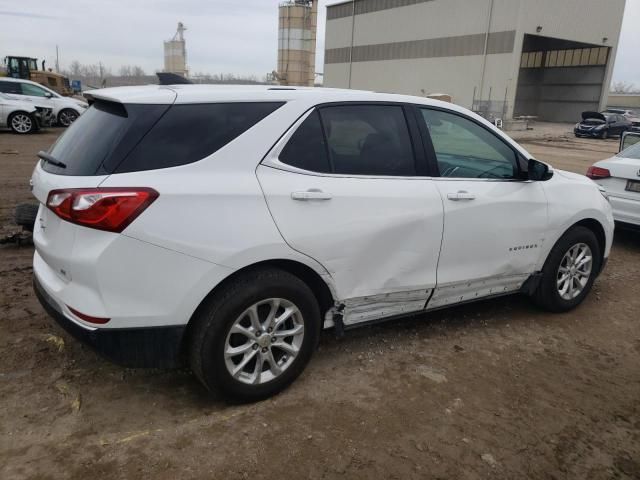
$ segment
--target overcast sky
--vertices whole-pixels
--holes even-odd
[[[163,67],[163,41],[173,37],[178,21],[182,21],[188,29],[185,35],[187,40],[188,64],[191,72],[251,74],[261,77],[276,68],[277,44],[277,6],[280,0],[100,0],[24,0],[20,2],[0,0],[0,56],[13,55],[43,58],[52,66],[55,58],[55,44],[59,45],[61,67],[67,67],[73,60],[95,64],[100,62],[116,71],[122,64],[141,65],[149,74]],[[640,86],[640,0],[627,0],[627,5],[614,79],[628,81]],[[318,71],[322,71],[324,44],[325,6],[337,0],[320,0],[318,39]]]

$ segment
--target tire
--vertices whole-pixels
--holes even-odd
[[[608,129],[605,129],[600,136],[601,139],[608,139],[609,135]]]
[[[540,307],[553,312],[566,312],[578,306],[588,294],[601,267],[602,257],[599,244],[595,235],[591,230],[581,226],[576,226],[567,231],[558,241],[551,251],[543,267],[541,281],[532,296],[533,301]],[[591,253],[591,262],[588,277],[584,277],[586,271],[583,267],[572,272],[569,266],[565,262],[566,256],[579,246],[586,246]],[[576,290],[572,294],[568,290],[563,296],[561,287],[568,285]],[[572,274],[576,276],[575,281],[570,278]],[[562,282],[563,277],[570,279]],[[585,250],[580,247],[578,253]],[[566,273],[559,271],[562,267]],[[579,283],[585,279],[584,285]]]
[[[11,114],[8,120],[8,124],[13,133],[20,134],[29,134],[34,132],[37,128],[37,124],[34,118],[28,113],[19,111]]]
[[[258,269],[232,280],[204,302],[193,317],[188,339],[189,360],[192,371],[209,391],[221,393],[226,398],[242,402],[255,401],[275,395],[294,381],[304,370],[318,344],[321,325],[320,310],[314,294],[304,282],[290,273],[276,269]],[[286,308],[296,312],[273,332],[256,336],[249,311],[256,303],[278,300],[282,304],[276,308],[276,318],[282,318]],[[263,325],[267,324],[266,314],[274,308],[271,303],[262,303],[255,311]],[[290,337],[273,340],[279,332],[299,330],[299,325],[303,325],[302,336]],[[279,345],[288,341],[298,349],[297,354],[280,349]],[[225,350],[234,348],[244,349],[236,356],[225,356]],[[251,336],[240,333],[231,333],[232,326],[236,332],[240,328],[252,332]],[[241,363],[250,357],[245,367],[241,368]],[[232,375],[234,369],[240,371],[236,376]],[[282,366],[282,372],[276,375],[276,371]],[[275,360],[275,366],[268,359]]]
[[[16,206],[14,214],[14,219],[16,224],[23,227],[27,231],[33,232],[36,219],[39,207],[39,204],[24,203]]]
[[[78,112],[72,109],[64,109],[58,114],[58,118],[57,120],[58,124],[66,128],[70,126],[79,116]]]

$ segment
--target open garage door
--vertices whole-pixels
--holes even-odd
[[[580,113],[584,111],[598,111],[603,91],[609,57],[609,47],[573,42],[534,35],[525,35],[524,40],[514,110],[514,117],[523,116],[534,116],[541,120],[561,122],[574,122],[580,119]]]

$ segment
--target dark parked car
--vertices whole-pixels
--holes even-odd
[[[584,137],[607,138],[610,136],[616,136],[620,135],[626,131],[631,130],[632,126],[631,121],[622,115],[610,113],[603,113],[587,111],[582,113],[582,121],[575,126],[574,131],[576,137]]]

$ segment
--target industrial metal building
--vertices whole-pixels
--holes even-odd
[[[325,41],[324,85],[330,87],[353,88],[424,96],[435,92],[451,94],[454,102],[491,118],[511,118],[517,116],[534,116],[546,121],[576,121],[582,111],[605,109],[626,0],[354,0],[328,6]]]

